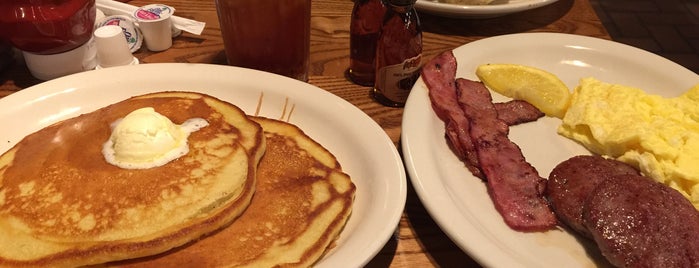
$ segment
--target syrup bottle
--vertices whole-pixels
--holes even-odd
[[[376,45],[378,40],[383,19],[386,12],[386,7],[382,0],[356,0],[353,8],[350,27],[350,65],[348,73],[349,77],[354,83],[365,86],[373,86],[375,77],[375,65]]]
[[[416,0],[387,0],[388,9],[383,23],[376,50],[376,74],[375,83],[372,93],[374,98],[382,104],[388,106],[403,107],[413,85],[419,76],[422,57],[422,31],[417,13],[413,6]]]

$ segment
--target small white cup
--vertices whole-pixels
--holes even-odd
[[[95,29],[107,25],[116,25],[121,27],[124,32],[124,35],[126,39],[131,52],[133,53],[137,51],[141,48],[144,39],[140,29],[136,25],[135,20],[131,16],[121,15],[110,15],[96,21]]]
[[[172,24],[171,17],[174,12],[174,8],[166,5],[158,4],[151,4],[138,8],[133,15],[137,22],[139,27],[143,34],[147,48],[151,51],[162,51],[172,47]]]
[[[139,62],[131,53],[126,40],[125,36],[121,27],[116,25],[106,25],[98,28],[94,31],[94,35],[97,47],[97,55],[99,64],[98,66],[102,68],[134,64],[134,61]]]

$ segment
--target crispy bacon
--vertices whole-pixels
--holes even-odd
[[[480,169],[478,161],[473,144],[469,135],[469,122],[458,104],[456,94],[456,87],[454,83],[456,74],[456,60],[451,51],[445,51],[431,60],[422,67],[421,74],[423,80],[429,88],[428,94],[434,111],[441,120],[445,122],[445,126],[447,139],[451,147],[459,158],[462,160],[473,175],[480,178],[484,178]]]
[[[482,83],[460,78],[456,82],[458,102],[470,123],[469,133],[475,147],[481,169],[487,179],[488,191],[495,206],[508,226],[515,230],[524,231],[541,231],[551,229],[557,225],[557,219],[544,197],[544,192],[546,180],[540,177],[536,169],[527,162],[521,152],[520,148],[508,138],[509,127],[505,122],[499,119],[489,91]]]

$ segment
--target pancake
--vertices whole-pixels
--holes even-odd
[[[163,92],[134,97],[89,113],[54,124],[29,135],[0,157],[0,262],[0,266],[76,266],[94,264],[160,253],[182,245],[220,228],[236,218],[248,207],[255,190],[256,168],[265,148],[261,126],[247,118],[244,112],[235,106],[207,95],[185,92]],[[210,125],[191,134],[188,139],[189,153],[162,166],[148,169],[122,169],[107,163],[101,152],[103,143],[109,139],[111,133],[110,124],[141,107],[151,107],[178,125],[190,118],[204,118]]]
[[[160,255],[123,262],[109,264],[113,266],[130,267],[307,267],[313,265],[335,241],[350,215],[355,191],[355,187],[349,176],[341,171],[340,165],[332,154],[293,125],[276,120],[259,117],[252,117],[264,128],[267,145],[267,149],[258,167],[257,189],[251,204],[243,215],[226,228],[191,244]]]

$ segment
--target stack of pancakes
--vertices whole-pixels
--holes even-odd
[[[188,92],[161,92],[134,97],[87,114],[54,124],[28,136],[0,157],[0,241],[0,266],[56,266],[69,267],[89,265],[166,267],[178,266],[309,266],[316,262],[337,237],[350,215],[355,187],[332,154],[292,124],[266,118],[249,116],[234,105],[203,94]],[[101,147],[111,134],[110,125],[132,111],[144,107],[151,107],[178,125],[190,118],[205,118],[210,124],[189,136],[189,153],[163,166],[140,170],[122,169],[107,163],[102,156]]]

